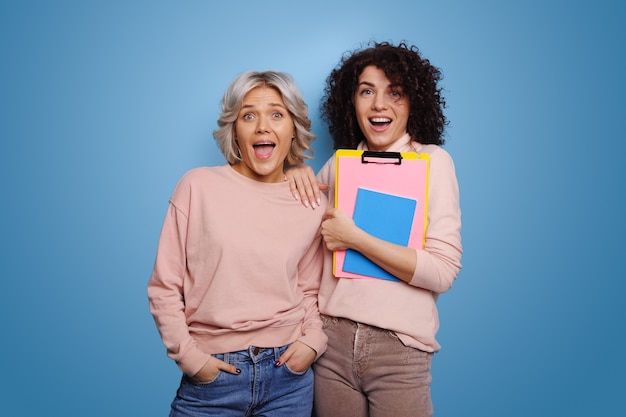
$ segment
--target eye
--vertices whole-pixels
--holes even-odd
[[[240,117],[244,120],[252,120],[254,117],[255,116],[251,113],[245,113]]]
[[[279,119],[283,117],[283,114],[282,113],[277,111],[272,114],[272,118],[277,119]]]
[[[395,99],[399,99],[403,97],[403,93],[401,90],[397,89],[394,89],[390,91],[390,96],[394,98]]]

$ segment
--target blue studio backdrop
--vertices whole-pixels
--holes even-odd
[[[624,320],[626,316],[622,237],[626,231],[621,201],[624,188],[625,120],[624,7],[617,1],[423,1],[419,0],[273,1],[25,1],[0,1],[0,224],[2,289],[0,293],[0,414],[8,416],[165,416],[178,384],[179,372],[167,356],[148,310],[146,289],[169,196],[181,175],[192,167],[225,163],[212,137],[222,92],[235,75],[249,69],[276,69],[292,73],[307,100],[317,139],[312,164],[316,171],[331,154],[331,140],[318,112],[325,78],[344,53],[372,40],[412,43],[442,71],[449,123],[445,147],[455,159],[462,197],[464,266],[453,289],[439,298],[441,328],[438,337],[443,349],[434,358],[432,392],[437,416],[525,417],[530,416],[624,416],[625,364]]]

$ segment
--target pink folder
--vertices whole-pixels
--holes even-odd
[[[336,164],[335,206],[354,218],[359,192],[368,199],[363,198],[354,222],[370,234],[395,243],[403,244],[386,237],[388,233],[378,234],[382,228],[404,228],[407,224],[411,224],[407,246],[418,249],[423,249],[427,218],[427,206],[429,159],[428,154],[419,154],[411,152],[379,152],[356,150],[337,150],[335,154]],[[365,265],[370,261],[356,253],[345,251],[334,251],[334,276],[346,278],[379,278],[393,280],[399,280],[387,273],[373,272],[377,267],[373,264]],[[401,200],[414,201],[414,213],[406,213],[406,205]],[[395,200],[402,203],[402,211],[395,210],[397,203],[390,204]],[[350,265],[349,270],[344,269],[347,254]],[[392,195],[402,199],[391,199]],[[376,193],[363,193],[370,190]]]

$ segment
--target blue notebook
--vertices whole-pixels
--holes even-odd
[[[384,240],[404,246],[408,246],[409,239],[417,202],[412,199],[365,189],[358,187],[353,217],[357,226],[372,235]],[[356,251],[347,249],[343,266],[344,271],[387,280],[398,281],[400,280],[378,266]]]

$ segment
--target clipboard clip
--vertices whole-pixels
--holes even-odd
[[[365,164],[370,163],[388,164],[401,165],[402,161],[402,156],[400,152],[369,151],[363,151],[361,158],[361,163]]]

